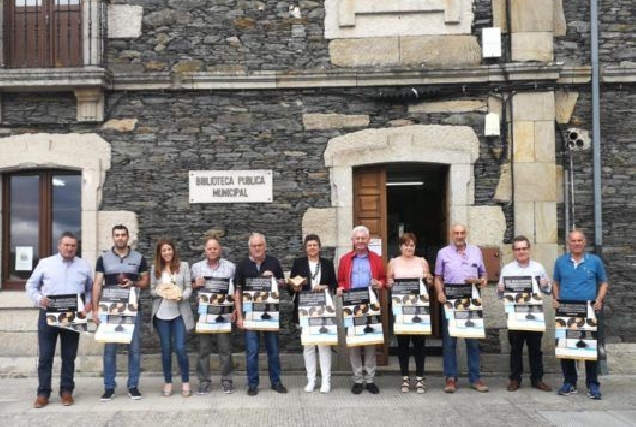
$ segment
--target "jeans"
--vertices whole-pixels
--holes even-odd
[[[401,374],[403,376],[409,376],[409,358],[410,348],[409,350],[411,339],[413,343],[413,348],[416,370],[415,372],[417,377],[424,377],[424,362],[425,358],[424,353],[424,335],[396,335],[398,344],[398,358]]]
[[[135,325],[132,340],[130,344],[126,345],[128,349],[128,377],[127,388],[138,388],[140,376],[141,346],[141,338],[140,334],[141,324],[141,316],[135,316]],[[104,346],[103,364],[104,368],[104,385],[105,389],[116,389],[116,364],[117,348],[118,344],[113,343],[109,343]]]
[[[451,337],[449,334],[447,321],[445,315],[445,309],[442,307],[442,323],[443,343],[444,375],[448,378],[453,378],[456,380],[458,376],[458,367],[456,350],[457,342],[457,337]],[[480,355],[479,340],[473,339],[465,338],[465,344],[466,348],[469,378],[470,383],[474,383],[480,380]]]
[[[510,345],[510,368],[511,372],[510,379],[515,380],[521,384],[523,372],[523,350],[524,342],[527,344],[531,376],[530,375],[531,384],[536,384],[542,381],[543,375],[543,367],[541,343],[543,333],[535,331],[508,331],[508,337]]]
[[[199,352],[197,362],[197,375],[200,383],[211,383],[210,360],[210,356],[212,349],[213,340],[216,336],[219,359],[219,368],[222,381],[232,381],[233,363],[231,349],[231,334],[199,334]]]
[[[153,321],[159,336],[162,355],[162,364],[165,383],[172,383],[172,374],[171,370],[172,364],[172,342],[174,337],[174,349],[177,356],[178,365],[181,372],[182,383],[189,383],[189,364],[188,357],[185,346],[186,336],[186,330],[182,315],[173,319],[165,320],[154,317]]]
[[[561,366],[564,377],[564,381],[569,383],[576,387],[578,378],[577,375],[577,370],[575,360],[571,359],[561,359]],[[586,373],[585,386],[589,389],[591,383],[595,383],[599,385],[598,378],[598,362],[593,360],[585,360],[585,369]]]
[[[61,370],[60,393],[65,392],[73,393],[74,387],[74,376],[75,360],[79,343],[79,333],[69,330],[48,326],[44,310],[40,310],[38,321],[38,385],[37,394],[43,396],[50,397],[51,391],[52,367],[57,341],[58,334],[60,336],[62,365]]]
[[[279,339],[278,332],[245,330],[245,334],[247,363],[247,370],[248,386],[259,386],[259,364],[258,362],[261,332],[264,337],[267,351],[268,369],[271,385],[274,386],[280,383]]]

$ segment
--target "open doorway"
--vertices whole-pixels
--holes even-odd
[[[426,258],[433,273],[436,255],[440,248],[446,244],[446,203],[448,166],[440,164],[414,164],[389,164],[386,168],[387,233],[387,260],[399,255],[399,239],[403,233],[408,232],[415,234],[417,238],[416,256]],[[426,340],[426,354],[431,355],[441,355],[440,312],[436,296],[431,294],[431,317],[433,325],[433,336]],[[394,336],[390,343],[389,354],[394,355],[397,344]]]
[[[447,187],[449,166],[444,164],[422,163],[390,163],[381,165],[366,166],[354,169],[354,215],[353,220],[356,225],[364,225],[369,228],[372,239],[376,239],[376,249],[382,256],[385,263],[399,254],[399,239],[404,232],[413,232],[418,240],[416,255],[426,258],[432,271],[438,250],[446,244],[447,216]],[[391,300],[389,291],[380,295],[383,309],[383,326],[388,333],[386,343],[381,349],[379,363],[386,361],[389,354],[394,355],[397,344],[396,338],[392,336]],[[435,293],[431,291],[431,305],[432,337],[426,340],[426,350],[428,355],[441,355],[440,312]]]

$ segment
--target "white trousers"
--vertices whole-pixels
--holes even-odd
[[[374,378],[376,367],[376,356],[375,352],[376,348],[373,344],[368,346],[358,346],[349,348],[349,354],[350,362],[353,373],[353,383],[362,383],[364,379],[363,374],[363,368],[366,372],[366,383],[370,383],[374,382]],[[364,365],[362,359],[362,353],[364,350]]]
[[[330,383],[332,358],[331,351],[331,346],[317,346],[318,348],[320,364],[320,368],[323,384]],[[312,345],[303,346],[303,355],[307,373],[307,379],[309,384],[315,384],[316,376],[316,346]]]

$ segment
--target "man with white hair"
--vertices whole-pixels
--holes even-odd
[[[358,289],[367,289],[370,285],[376,288],[380,288],[386,285],[386,274],[384,265],[380,256],[369,250],[369,244],[370,236],[368,228],[363,226],[356,226],[352,232],[351,239],[354,249],[340,258],[338,268],[338,295],[342,295],[343,290]],[[374,382],[374,378],[376,366],[375,345],[364,346],[364,363],[362,362],[361,347],[351,347],[349,353],[351,366],[353,371],[353,385],[351,390],[352,394],[361,394],[363,389],[363,380],[366,380],[366,389],[373,394],[379,394],[379,389]],[[363,375],[363,368],[366,372],[366,379]]]

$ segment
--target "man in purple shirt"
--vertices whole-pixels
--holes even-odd
[[[467,244],[466,239],[467,234],[466,227],[461,224],[454,224],[451,228],[451,245],[442,248],[438,253],[435,265],[435,286],[439,302],[442,306],[442,323],[443,343],[444,373],[446,377],[446,384],[444,389],[445,393],[455,393],[457,389],[458,370],[456,353],[457,337],[450,337],[444,309],[446,301],[446,296],[444,292],[444,284],[474,283],[478,286],[483,287],[487,285],[487,275],[484,265],[481,250],[476,246]],[[488,388],[480,379],[480,350],[478,340],[465,338],[465,342],[468,362],[469,380],[472,388],[479,392],[489,392]]]

